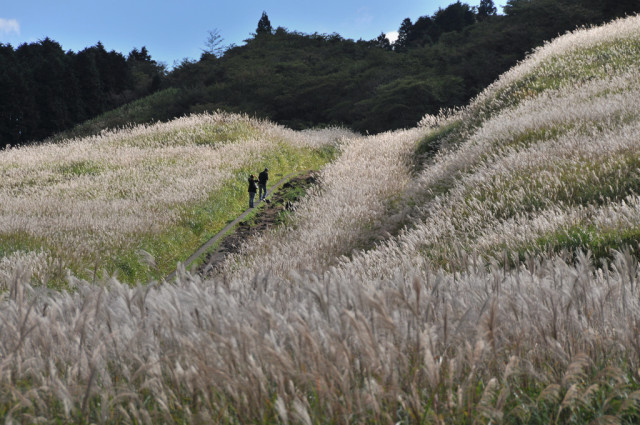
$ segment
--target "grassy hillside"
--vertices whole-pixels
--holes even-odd
[[[241,252],[227,259],[222,275],[206,280],[180,270],[175,281],[132,287],[107,278],[92,283],[70,276],[73,292],[44,293],[29,283],[29,272],[37,272],[37,254],[16,253],[3,259],[1,280],[9,289],[1,306],[0,410],[8,420],[93,423],[213,423],[532,424],[637,423],[640,419],[640,297],[637,241],[640,201],[637,196],[640,116],[640,17],[632,17],[593,29],[583,29],[550,42],[499,79],[464,109],[425,118],[416,129],[343,139],[337,157],[321,169],[319,186],[298,204],[287,225],[246,241]],[[85,175],[79,187],[86,188],[91,176],[111,167],[109,162],[79,162],[73,150],[65,151],[68,164],[49,151],[12,150],[0,156],[6,177],[29,169],[29,164],[55,164],[61,175]],[[181,154],[163,157],[163,164],[207,156],[199,147],[199,127],[185,118],[183,130],[160,132],[147,156],[163,147]],[[305,140],[302,135],[261,123],[260,142],[247,149],[243,137],[216,149],[230,149],[226,160],[271,151],[269,140]],[[48,198],[39,195],[20,211],[39,211],[38,217],[70,215],[78,209],[38,208]],[[55,181],[57,174],[49,170],[18,181],[35,192]],[[144,149],[148,139],[128,136],[126,148]],[[197,200],[169,196],[170,190],[159,199],[175,199],[175,205],[199,205]],[[174,179],[195,188],[188,176],[199,175],[197,166]],[[111,158],[134,156],[113,154],[125,148],[109,136]],[[124,199],[134,199],[135,185],[127,184]],[[256,128],[241,119],[243,132]],[[185,145],[182,133],[195,134]],[[74,221],[100,210],[89,209]],[[85,232],[69,233],[79,241]],[[162,257],[165,247],[152,254]]]
[[[640,114],[636,108],[639,86],[640,43],[637,37],[637,21],[630,19],[588,31],[582,30],[549,43],[502,77],[465,109],[435,117],[427,116],[411,134],[399,132],[371,138],[366,141],[372,152],[386,155],[376,141],[384,145],[404,145],[406,136],[418,141],[414,147],[421,162],[417,175],[409,176],[406,167],[402,205],[398,209],[414,206],[406,213],[415,218],[402,235],[363,255],[363,261],[370,261],[369,256],[382,255],[375,268],[361,271],[375,278],[392,278],[396,263],[415,257],[451,271],[459,271],[459,258],[477,254],[487,261],[504,262],[504,254],[513,264],[530,256],[582,249],[591,251],[596,264],[613,258],[612,249],[637,249],[637,222],[631,218],[637,201],[639,145],[636,136]],[[381,166],[373,175],[360,179],[354,171],[355,188],[364,193],[391,175]],[[323,198],[317,201],[325,221],[331,208],[342,208],[343,203]],[[282,235],[288,242],[293,237],[307,240],[317,233],[324,234],[323,228],[314,221],[307,224],[309,236]],[[328,256],[334,259],[358,246],[352,244]],[[272,264],[289,257],[278,252],[271,259]],[[340,234],[363,233],[353,228]],[[357,161],[372,163],[371,159],[360,156]],[[339,213],[339,222],[346,222],[345,214]],[[301,234],[299,227],[290,233]],[[372,198],[363,196],[362,204]],[[306,263],[316,265],[317,258]]]
[[[86,137],[98,134],[101,132],[125,127],[138,124],[150,124],[159,121],[169,121],[178,116],[184,115],[180,102],[180,90],[173,88],[169,88],[144,97],[109,111],[75,126],[71,129],[54,136],[51,140],[58,141],[70,138],[77,138]]]
[[[246,181],[249,174],[259,172],[267,165],[273,170],[272,183],[290,172],[317,168],[332,158],[340,131],[295,133],[278,126],[244,117],[222,114],[192,116],[149,126],[129,127],[92,137],[5,151],[0,158],[0,173],[3,177],[0,183],[0,254],[9,265],[13,258],[29,257],[37,270],[36,276],[44,285],[58,284],[64,281],[67,269],[76,275],[93,279],[104,273],[117,274],[128,283],[163,277],[229,221],[241,213],[247,206]],[[143,260],[149,253],[155,260],[149,265]]]

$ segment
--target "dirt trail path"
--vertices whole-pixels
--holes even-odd
[[[196,270],[194,267],[191,271],[199,274],[204,277],[215,275],[227,255],[237,252],[244,241],[249,237],[262,232],[281,223],[283,218],[283,212],[294,209],[294,204],[301,195],[312,185],[316,183],[316,172],[308,171],[300,174],[292,173],[280,179],[277,183],[270,187],[265,201],[256,203],[256,207],[247,209],[239,216],[204,244],[184,262],[184,268],[188,270],[196,259],[206,257]],[[176,275],[175,270],[164,279],[168,282],[173,281]],[[207,252],[219,241],[220,245],[214,252]],[[256,210],[256,214],[245,220],[249,214]]]

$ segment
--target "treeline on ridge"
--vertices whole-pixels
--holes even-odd
[[[398,40],[392,45],[383,33],[374,40],[350,40],[335,34],[305,34],[272,25],[264,12],[255,33],[241,45],[204,52],[198,60],[185,60],[169,72],[153,61],[145,50],[125,58],[114,52],[107,53],[100,44],[77,54],[62,54],[56,43],[48,39],[33,45],[22,45],[16,50],[4,45],[0,50],[0,92],[15,75],[7,76],[4,64],[13,59],[15,72],[26,66],[26,75],[38,84],[35,94],[14,102],[27,83],[12,86],[11,101],[0,100],[0,138],[12,144],[42,138],[68,128],[86,119],[160,89],[165,95],[142,99],[148,111],[141,116],[125,113],[98,124],[104,127],[168,119],[185,114],[219,109],[267,118],[295,129],[327,125],[343,125],[365,134],[414,126],[425,113],[437,113],[440,109],[463,105],[534,48],[562,33],[584,25],[597,24],[640,11],[639,0],[509,0],[500,15],[492,0],[481,0],[477,8],[458,1],[430,16],[422,16],[413,22],[408,18],[400,23]],[[60,62],[75,65],[75,77],[61,72]],[[62,90],[59,82],[76,78],[69,83],[73,90]],[[23,50],[42,49],[42,55],[28,55]],[[42,64],[43,53],[51,57]],[[26,111],[37,111],[39,115],[32,115]],[[29,56],[41,59],[24,60]]]
[[[77,53],[71,51],[65,52],[60,44],[53,40],[46,38],[37,42],[21,44],[16,50],[10,45],[0,44],[0,149],[6,145],[18,145],[43,139],[93,117],[156,91],[160,88],[162,79],[166,76],[165,67],[153,60],[145,47],[134,49],[126,56],[114,51],[107,51],[100,42]]]

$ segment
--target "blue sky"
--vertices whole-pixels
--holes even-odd
[[[111,0],[107,1],[85,0],[0,0],[0,43],[10,43],[15,47],[25,42],[33,42],[48,37],[60,43],[63,49],[78,51],[102,41],[107,50],[115,50],[126,54],[134,48],[146,46],[153,59],[163,62],[170,67],[177,61],[199,58],[210,30],[217,30],[222,37],[224,45],[241,44],[254,32],[263,11],[266,11],[274,28],[280,26],[305,33],[337,33],[346,38],[371,40],[380,34],[396,31],[403,19],[409,17],[414,21],[420,16],[431,15],[440,8],[455,2],[455,0],[368,0],[330,0],[307,2],[296,0],[244,0]],[[493,0],[501,13],[506,0]],[[481,0],[462,1],[476,7]]]

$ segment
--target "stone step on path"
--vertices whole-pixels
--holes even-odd
[[[201,247],[182,263],[182,267],[187,270],[195,260],[199,258],[213,245],[220,240],[235,226],[252,212],[262,201],[256,200],[254,204],[254,208],[249,208],[234,220],[226,225],[224,228],[202,245]],[[271,187],[269,187],[265,200],[270,198],[277,188],[296,175],[302,173],[298,170],[297,172],[293,172],[283,177]],[[174,281],[178,270],[180,267],[180,262],[176,269],[164,278],[164,282],[169,282]]]

